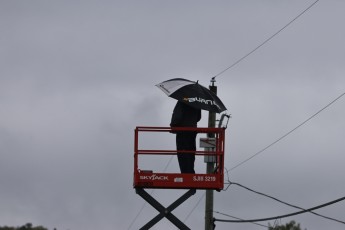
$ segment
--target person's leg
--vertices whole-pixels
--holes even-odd
[[[186,149],[190,151],[196,151],[196,143],[195,141],[196,137],[196,133],[192,132],[188,132],[187,134],[186,143],[187,148]],[[194,166],[195,160],[195,153],[188,153],[190,154],[186,154],[186,160],[187,170],[188,172],[186,173],[191,173],[195,174]]]
[[[196,134],[190,132],[187,132],[183,133],[177,133],[176,138],[177,150],[181,151],[186,150],[190,151],[194,151],[196,150],[196,146],[195,141]],[[185,152],[182,152],[178,153],[178,160],[180,168],[181,173],[195,173],[194,169],[195,155],[192,153]]]
[[[177,149],[178,151],[182,151],[185,150],[185,138],[182,132],[176,134],[176,143]],[[182,152],[178,152],[177,155],[179,165],[181,173],[186,173],[187,169],[186,169],[187,167],[185,163],[185,157],[186,153]]]

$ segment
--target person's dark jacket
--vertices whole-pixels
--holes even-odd
[[[200,109],[196,109],[183,103],[178,101],[173,111],[173,112],[170,125],[172,127],[197,127],[197,122],[200,121],[201,117],[201,111]]]

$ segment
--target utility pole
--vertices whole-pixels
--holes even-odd
[[[206,190],[205,211],[205,230],[212,230],[214,229],[213,216],[213,212],[214,190],[210,189]],[[209,174],[214,173],[214,164],[215,160],[213,156],[207,156],[206,158],[205,156],[205,161],[207,164],[206,173]],[[208,125],[209,128],[215,128],[216,114],[215,112],[209,112]],[[209,88],[213,93],[217,94],[217,86],[214,85],[216,79],[212,78],[210,87]],[[208,138],[213,138],[215,137],[214,133],[208,133]]]

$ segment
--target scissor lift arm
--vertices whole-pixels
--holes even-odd
[[[163,127],[136,127],[135,131],[134,150],[134,179],[133,186],[138,194],[160,213],[140,229],[144,230],[149,229],[165,217],[181,230],[189,230],[189,228],[175,216],[171,212],[175,209],[190,197],[196,193],[196,189],[212,189],[220,191],[224,186],[224,152],[225,128],[191,128],[181,127],[177,128]],[[177,155],[180,151],[172,150],[153,150],[141,149],[139,146],[139,137],[140,133],[147,132],[161,133],[164,132],[175,132],[179,131],[190,131],[200,133],[214,133],[215,138],[212,141],[214,147],[208,148],[204,151],[195,151],[189,153],[198,156],[212,156],[215,160],[215,171],[211,174],[188,174],[176,173],[154,172],[150,170],[141,170],[139,167],[139,155],[143,156],[148,155]],[[162,205],[148,193],[144,190],[147,188],[158,189],[188,189],[188,191],[180,197],[167,208]]]

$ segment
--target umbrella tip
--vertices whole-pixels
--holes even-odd
[[[196,84],[198,84],[198,81],[200,80],[197,80]]]

